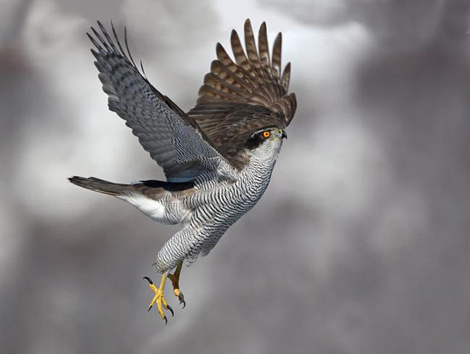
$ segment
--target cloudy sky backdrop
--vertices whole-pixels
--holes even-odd
[[[148,0],[2,0],[0,18],[0,326],[1,353],[187,353],[452,354],[469,354],[470,342],[470,2],[463,0],[314,0],[164,1]],[[143,60],[150,81],[187,111],[194,105],[198,89],[215,56],[215,42],[228,45],[231,28],[241,31],[246,17],[257,27],[266,20],[271,43],[278,31],[283,31],[283,59],[292,62],[291,90],[297,93],[298,109],[267,192],[257,206],[230,229],[210,255],[183,272],[181,285],[188,304],[183,311],[168,291],[168,298],[176,313],[165,327],[156,312],[145,312],[152,295],[141,276],[154,276],[151,266],[157,252],[177,228],[158,225],[125,203],[74,187],[65,179],[72,175],[91,175],[114,181],[163,178],[163,174],[117,115],[108,111],[85,33],[97,20],[112,21],[121,32],[126,24],[133,57]]]

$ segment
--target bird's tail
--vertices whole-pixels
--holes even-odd
[[[133,185],[124,184],[120,184],[107,181],[92,177],[86,178],[84,177],[74,176],[69,178],[70,182],[78,186],[94,191],[114,196],[120,196],[133,189]]]

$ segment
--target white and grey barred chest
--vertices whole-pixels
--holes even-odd
[[[256,204],[264,193],[270,181],[274,163],[261,165],[255,164],[244,170],[236,181],[218,183],[212,180],[204,181],[199,185],[197,185],[198,191],[186,201],[193,210],[190,218],[188,227],[194,230],[196,230],[201,241],[193,253],[200,253],[207,254],[214,246],[227,229]]]
[[[249,165],[245,167],[233,181],[216,181],[217,174],[202,176],[195,183],[196,192],[180,201],[180,207],[188,211],[183,221],[185,227],[168,240],[159,252],[155,264],[157,271],[163,273],[172,269],[183,259],[188,263],[195,261],[199,255],[207,255],[228,228],[255,205],[264,193],[269,183],[280,147],[280,143],[265,154],[261,154],[252,157]]]
[[[247,173],[242,174],[237,181],[217,183],[213,181],[204,182],[198,186],[198,192],[193,195],[188,202],[194,210],[190,223],[195,224],[199,224],[206,223],[211,221],[215,224],[227,223],[227,219],[231,219],[241,213],[243,214],[253,207],[264,193],[269,183],[271,175],[271,170],[266,173],[251,174]]]

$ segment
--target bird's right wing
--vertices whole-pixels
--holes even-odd
[[[113,39],[99,21],[98,23],[101,34],[92,27],[93,35],[87,34],[96,48],[91,50],[96,59],[95,64],[99,71],[99,78],[103,85],[103,89],[109,96],[108,101],[109,109],[115,112],[126,121],[126,125],[130,127],[139,140],[142,146],[163,169],[168,181],[176,182],[192,180],[206,170],[219,171],[232,171],[229,163],[215,148],[205,134],[199,128],[197,123],[186,115],[177,105],[151,85],[145,76],[140,73],[129,51],[126,36],[125,40],[126,54],[112,25]]]
[[[188,112],[188,116],[193,119],[213,143],[216,149],[240,169],[248,162],[244,149],[244,145],[248,138],[256,131],[265,127],[274,126],[284,129],[289,125],[294,116],[296,108],[296,98],[294,93],[288,93],[290,77],[290,63],[287,64],[281,74],[281,58],[282,36],[280,32],[275,39],[271,56],[269,50],[266,25],[263,21],[259,31],[257,48],[250,20],[246,20],[244,27],[245,51],[237,31],[233,30],[231,36],[231,44],[234,56],[233,61],[220,43],[216,46],[217,59],[212,62],[210,72],[205,76],[203,85],[200,89],[196,106]]]

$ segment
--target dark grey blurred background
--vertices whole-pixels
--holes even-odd
[[[470,350],[470,1],[458,0],[367,1],[363,0],[269,1],[111,0],[5,0],[0,13],[0,170],[0,353],[181,353],[468,354]],[[215,42],[227,45],[231,28],[241,31],[248,16],[256,27],[266,20],[271,41],[279,30],[284,33],[284,59],[293,65],[291,88],[297,94],[299,106],[270,185],[259,204],[228,231],[211,254],[183,272],[182,287],[188,306],[182,311],[168,290],[168,298],[177,313],[165,327],[156,312],[145,312],[152,295],[141,276],[153,275],[151,265],[158,250],[177,229],[156,224],[125,203],[72,186],[65,178],[72,175],[96,176],[114,181],[163,178],[163,174],[119,118],[107,110],[106,96],[101,90],[85,33],[96,20],[113,20],[120,31],[127,24],[133,57],[143,60],[150,81],[187,111],[195,103],[196,93],[215,53]]]

